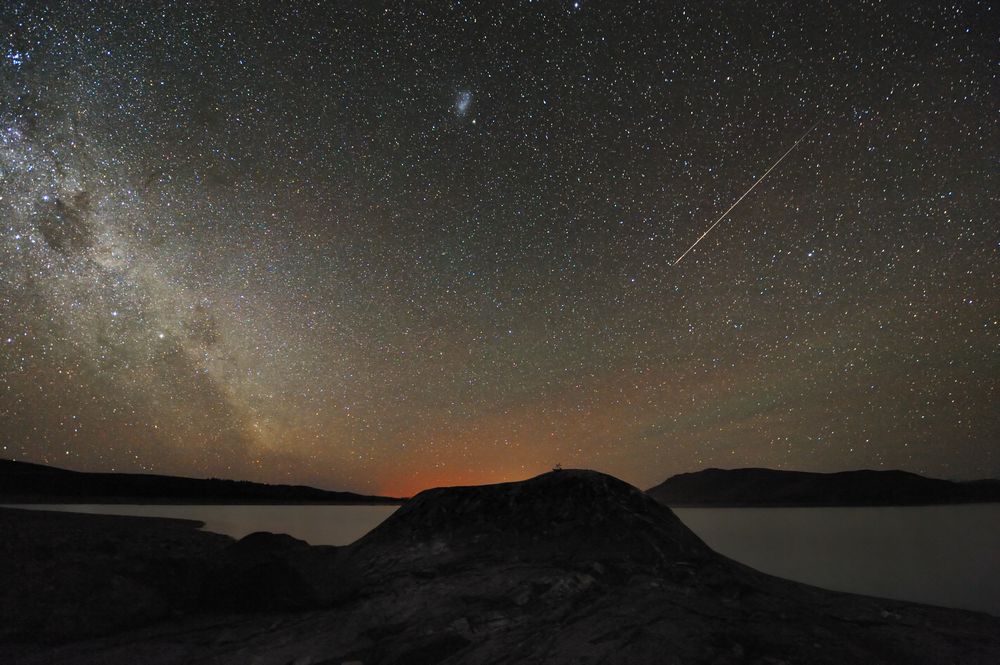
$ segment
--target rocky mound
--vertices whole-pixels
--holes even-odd
[[[248,535],[221,552],[210,561],[200,598],[203,607],[226,610],[247,611],[291,611],[332,606],[346,598],[358,587],[358,576],[348,573],[349,567],[341,563],[335,547],[313,546],[287,535],[258,532]]]
[[[716,555],[668,509],[634,487],[611,476],[588,470],[557,470],[525,481],[481,486],[438,488],[421,492],[350,548],[350,559],[366,567],[387,571],[409,566],[427,567],[472,557],[477,560],[532,561],[566,564],[582,561],[636,565],[664,566]]]
[[[106,634],[164,619],[174,613],[194,610],[207,562],[213,560],[233,542],[229,537],[195,530],[202,523],[185,520],[77,514],[0,508],[0,637],[0,643],[7,641],[50,642]]]

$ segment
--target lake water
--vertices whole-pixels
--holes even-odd
[[[676,514],[712,548],[760,571],[830,589],[988,612],[1000,617],[1000,504],[975,504],[955,506],[840,508],[701,508],[675,509]]]
[[[862,508],[676,508],[676,514],[710,546],[731,558],[768,573],[831,589],[989,612],[1000,617],[1000,504]],[[32,505],[19,507],[78,512],[184,518],[205,521],[205,529],[238,538],[255,531],[284,532],[313,544],[346,545],[362,536],[394,512],[397,506],[93,505]]]

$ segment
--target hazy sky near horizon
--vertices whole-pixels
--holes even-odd
[[[593,2],[573,1],[360,3],[4,2],[0,20],[0,456],[85,470],[143,471],[311,484],[333,489],[405,495],[431,485],[516,480],[561,465],[600,469],[645,488],[675,473],[711,466],[757,466],[826,471],[860,468],[900,468],[942,477],[1000,476],[1000,172],[995,11],[979,2]],[[817,128],[679,264],[673,263],[808,127]]]

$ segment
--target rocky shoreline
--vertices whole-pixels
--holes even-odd
[[[198,522],[0,509],[0,548],[7,563],[0,572],[0,663],[146,663],[374,664],[465,663],[786,663],[1000,663],[1000,619],[989,615],[833,592],[764,575],[713,552],[661,504],[621,481],[596,472],[565,470],[518,483],[430,490],[412,499],[368,535],[347,548],[315,547],[283,535],[254,534],[239,541],[197,530]]]

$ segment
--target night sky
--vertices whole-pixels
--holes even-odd
[[[567,1],[381,3],[11,2],[0,12],[0,456],[73,468],[227,477],[401,495],[432,485],[516,480],[561,465],[601,469],[642,487],[707,466],[756,466],[823,471],[897,467],[948,478],[1000,476],[1000,155],[997,17],[987,2],[623,2]],[[678,265],[674,261],[810,127],[817,128]]]

